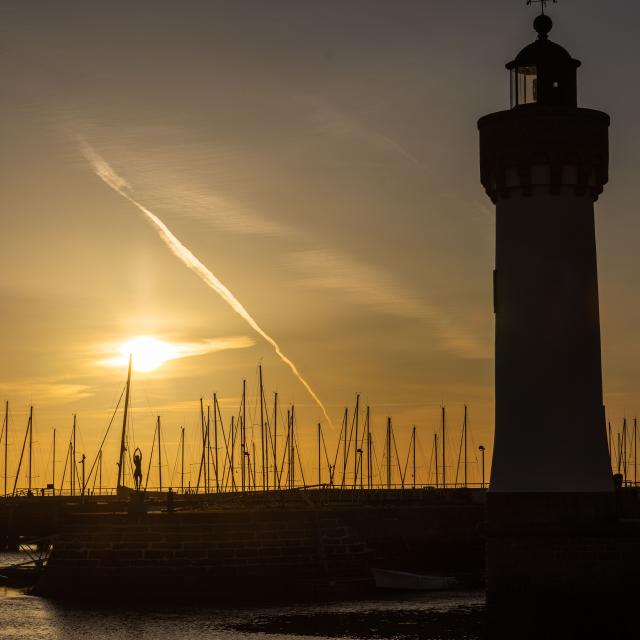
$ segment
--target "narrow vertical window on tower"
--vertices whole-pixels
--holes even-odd
[[[538,74],[536,65],[528,65],[526,66],[520,66],[515,69],[516,77],[516,95],[515,106],[536,103],[538,98],[537,94]]]

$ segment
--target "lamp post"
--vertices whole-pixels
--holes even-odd
[[[482,477],[482,488],[486,487],[485,486],[485,449],[484,445],[479,445],[479,449],[481,453]]]

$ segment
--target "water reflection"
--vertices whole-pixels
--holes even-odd
[[[165,608],[136,608],[133,602],[130,608],[104,608],[68,606],[6,589],[0,592],[0,636],[11,639],[84,640],[173,640],[177,638],[234,640],[262,636],[291,640],[305,636],[324,638],[348,637],[355,638],[388,638],[433,640],[475,640],[481,638],[484,593],[431,594],[385,597],[373,600],[285,607],[223,609],[195,607]]]

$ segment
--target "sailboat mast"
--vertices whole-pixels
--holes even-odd
[[[214,457],[215,469],[214,467],[215,479],[216,493],[219,493],[220,489],[219,484],[219,468],[218,439],[218,424],[217,420],[218,412],[218,406],[217,395],[218,394],[214,393],[214,405],[213,409],[214,417]]]
[[[211,467],[211,452],[210,419],[210,407],[208,404],[207,408],[206,431],[206,472],[205,479],[206,493],[210,493],[211,489],[210,475]]]
[[[386,440],[387,448],[387,488],[390,489],[391,487],[391,432],[392,426],[390,416],[387,419],[387,436]]]
[[[468,485],[467,478],[467,430],[468,426],[467,417],[467,407],[465,404],[464,409],[464,483],[465,489]]]
[[[55,475],[56,441],[56,429],[57,428],[53,427],[53,435],[52,458],[52,495],[56,496],[55,495]]]
[[[7,490],[8,468],[8,438],[9,416],[9,401],[6,401],[5,406],[5,440],[4,463],[4,492],[5,498],[7,495]]]
[[[33,406],[30,407],[29,426],[29,447],[28,470],[28,495],[31,495],[32,485],[32,456],[33,434]]]
[[[366,419],[365,432],[366,436],[367,458],[367,488],[371,490],[371,467],[370,434],[370,408],[368,405],[366,408]]]
[[[196,492],[199,492],[201,478],[204,470],[205,478],[205,485],[206,483],[206,471],[204,469],[206,446],[206,432],[204,414],[203,404],[203,400],[204,399],[200,398],[201,431],[202,448],[201,453],[201,457],[198,474],[198,478],[196,488]]]
[[[347,453],[348,449],[347,444],[348,417],[348,410],[349,409],[345,408],[344,419],[344,424],[343,447],[343,458],[342,481],[342,488],[346,487],[346,479],[347,457]]]
[[[434,449],[435,471],[435,483],[436,489],[439,485],[439,473],[438,464],[439,466],[438,459],[438,436],[437,431],[434,435]]]
[[[159,489],[162,493],[162,460],[161,437],[161,420],[160,416],[157,416],[157,421],[158,443],[158,465],[159,485]]]
[[[184,494],[184,457],[185,441],[184,443],[185,435],[185,431],[184,427],[181,427],[181,493]]]
[[[372,455],[371,457],[372,449],[372,434],[368,429],[367,434],[367,447],[368,481],[368,488],[371,489],[373,485],[372,470]]]
[[[627,453],[627,420],[625,416],[623,423],[622,447],[623,455],[623,468],[624,482],[627,483],[627,462],[628,458]]]
[[[413,429],[412,437],[413,451],[413,488],[416,489],[416,428],[414,424]],[[466,485],[466,479],[465,482]]]
[[[117,492],[118,492],[123,483],[124,477],[124,458],[126,438],[126,428],[128,416],[130,392],[131,375],[132,367],[132,354],[130,354],[128,367],[128,371],[125,395],[125,400],[123,421],[118,467]]]
[[[633,420],[633,485],[638,487],[638,419],[634,417]]]
[[[273,448],[274,479],[274,489],[280,489],[280,475],[278,470],[277,459],[277,408],[278,394],[276,391],[274,394],[274,425]]]
[[[245,465],[246,451],[246,380],[243,378],[242,405],[242,421],[240,426],[241,428],[241,447],[242,469],[242,491],[245,492],[246,478]]]
[[[68,447],[67,456],[68,464],[69,468],[70,472],[69,479],[70,484],[69,487],[70,495],[73,495],[73,471],[72,464],[73,460],[72,456],[73,450],[73,446],[72,439],[70,439]],[[64,473],[63,475],[63,482],[64,480]],[[65,465],[67,464],[66,460]],[[62,487],[62,482],[61,485]]]
[[[231,415],[231,445],[230,468],[230,472],[232,489],[235,491],[236,487],[235,478],[235,468],[234,464],[235,452],[235,433],[236,429],[235,422],[235,416]]]
[[[295,406],[292,404],[291,411],[291,467],[292,483],[291,488],[294,489],[295,487],[295,456],[296,452],[295,445]]]
[[[259,381],[260,423],[261,445],[262,484],[262,489],[266,491],[267,485],[267,478],[265,460],[266,462],[265,449],[264,414],[263,377],[262,366],[259,364]],[[254,467],[255,465],[255,458],[254,460]]]
[[[291,427],[291,420],[290,409],[287,409],[287,432],[286,447],[287,469],[287,486],[290,490],[291,486]]]
[[[445,408],[446,407],[442,406],[442,487],[446,489],[446,421]]]
[[[355,414],[355,433],[354,456],[354,475],[353,486],[355,489],[357,485],[358,467],[358,458],[359,442],[358,438],[359,430],[359,404],[360,396],[358,393],[356,397]]]
[[[321,425],[322,424],[318,423],[318,478],[318,488],[320,488],[322,483],[321,482],[321,442],[322,436]]]

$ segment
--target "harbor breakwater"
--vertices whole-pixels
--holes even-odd
[[[481,532],[484,509],[484,492],[441,492],[417,490],[413,492],[372,494],[356,503],[345,502],[344,496],[335,503],[335,492],[305,492],[307,496],[271,502],[256,500],[186,511],[138,513],[92,513],[71,515],[54,539],[48,565],[35,590],[45,596],[71,599],[147,601],[186,601],[231,602],[305,599],[363,594],[373,587],[373,568],[451,575],[478,580],[484,569],[484,543]]]

